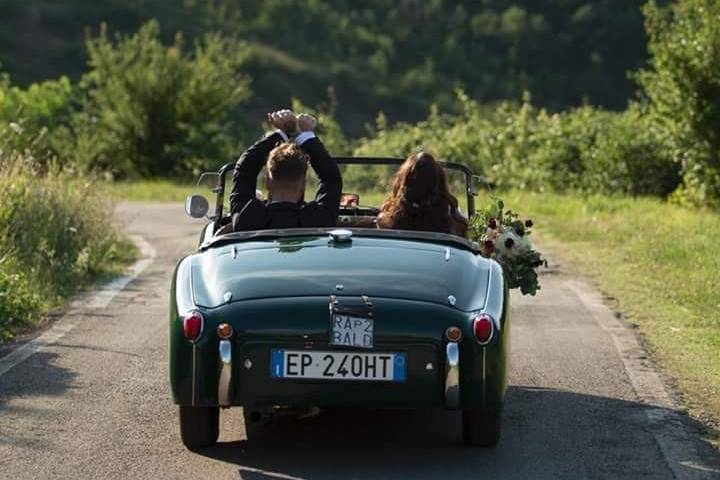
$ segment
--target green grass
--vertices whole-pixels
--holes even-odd
[[[592,277],[601,290],[616,300],[617,306],[639,329],[646,339],[651,351],[667,372],[676,382],[686,404],[693,415],[708,423],[720,426],[720,242],[720,213],[690,209],[668,204],[656,199],[611,198],[598,196],[586,197],[511,192],[503,195],[506,205],[534,219],[538,241],[570,266],[571,271]]]
[[[145,180],[109,183],[105,186],[115,201],[143,201],[166,202],[184,202],[188,195],[196,193],[206,196],[212,203],[214,199],[213,194],[206,185],[197,186],[193,183],[186,184],[164,179],[154,179],[152,180]],[[385,193],[358,191],[363,205],[377,206],[381,204],[385,197]],[[310,185],[306,192],[306,199],[312,198],[315,189]],[[229,180],[226,189],[226,201],[231,187]],[[347,191],[355,191],[351,189]]]
[[[160,179],[153,180],[145,180],[111,183],[107,184],[108,190],[116,201],[143,201],[166,202],[183,202],[188,195],[195,193],[200,193],[208,197],[210,193],[209,189],[205,187],[197,187],[191,183],[185,184],[168,180]]]

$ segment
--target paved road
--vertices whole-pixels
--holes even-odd
[[[324,479],[343,478],[654,479],[720,477],[718,456],[698,439],[697,426],[675,411],[673,402],[630,330],[613,316],[589,287],[556,271],[543,277],[543,292],[535,298],[514,297],[510,385],[501,443],[494,451],[462,448],[457,412],[335,412],[300,421],[287,421],[267,427],[258,441],[245,442],[241,411],[235,409],[222,413],[221,446],[199,454],[186,451],[179,440],[175,408],[169,397],[167,362],[167,316],[169,276],[177,259],[194,247],[200,225],[185,218],[179,205],[122,205],[117,212],[131,232],[143,236],[157,251],[153,262],[104,308],[74,307],[55,326],[63,336],[0,375],[0,479],[101,478]]]

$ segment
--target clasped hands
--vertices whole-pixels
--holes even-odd
[[[302,113],[296,116],[294,112],[288,109],[283,109],[266,114],[269,123],[276,128],[281,130],[290,137],[292,137],[302,132],[313,131],[317,124],[317,119],[310,114]]]

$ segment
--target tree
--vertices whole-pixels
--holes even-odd
[[[175,175],[221,164],[235,155],[240,133],[230,119],[232,110],[249,96],[249,79],[240,72],[246,51],[243,44],[209,33],[186,52],[182,36],[178,34],[171,45],[166,46],[160,41],[158,22],[150,21],[133,36],[117,36],[114,42],[108,39],[105,28],[101,29],[100,35],[87,40],[90,70],[82,79],[80,87],[84,94],[83,107],[72,123],[72,139],[68,143],[78,163],[86,169],[110,172],[119,177]]]
[[[720,205],[720,0],[680,0],[670,6],[660,7],[653,1],[649,2],[644,9],[649,40],[648,47],[652,57],[649,68],[639,73],[637,77],[650,104],[656,125],[668,138],[672,146],[674,158],[682,165],[683,185],[676,195],[679,199],[702,205]]]

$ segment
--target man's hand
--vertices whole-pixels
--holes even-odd
[[[300,132],[313,131],[317,125],[317,121],[315,117],[309,114],[303,113],[297,117],[297,126]]]
[[[298,129],[297,120],[295,114],[290,110],[285,109],[273,112],[267,114],[268,121],[271,125],[283,131],[289,136],[296,134]]]

